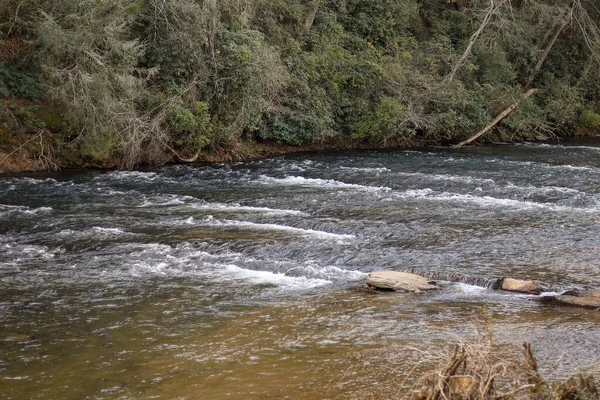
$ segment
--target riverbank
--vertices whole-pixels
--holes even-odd
[[[339,140],[326,142],[307,144],[297,146],[269,141],[255,141],[247,140],[238,142],[230,146],[199,153],[197,158],[192,162],[199,163],[215,163],[245,161],[271,157],[280,155],[307,152],[390,149],[423,147],[428,143],[424,141],[403,139],[380,145]],[[46,145],[40,143],[39,134],[31,136],[19,135],[17,140],[8,144],[0,145],[0,174],[27,172],[37,172],[64,169],[117,169],[122,165],[117,157],[111,157],[100,160],[87,160],[76,154],[64,155],[56,157],[50,155],[39,157]],[[188,163],[172,153],[163,152],[163,154],[158,156],[155,166],[169,164]],[[142,168],[149,164],[141,164]]]
[[[253,141],[249,140],[241,141],[230,146],[199,153],[195,163],[214,163],[246,161],[288,154],[311,152],[357,150],[414,149],[433,147],[442,148],[451,146],[447,143],[427,141],[414,138],[393,141],[383,144],[374,144],[339,140],[301,145],[297,146],[269,141]],[[44,141],[44,137],[39,133],[35,135],[21,135],[10,136],[11,140],[0,144],[0,175],[24,172],[38,172],[65,169],[118,169],[121,165],[119,159],[115,157],[110,157],[100,160],[85,160],[81,155],[73,154],[57,154],[53,150],[56,146]],[[548,137],[543,136],[509,135],[498,133],[490,133],[481,143],[550,142]],[[164,152],[159,158],[155,165],[186,163],[173,154]],[[565,139],[567,141],[593,139],[600,138],[600,133],[585,132]],[[150,165],[139,165],[145,167]]]

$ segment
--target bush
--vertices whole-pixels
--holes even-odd
[[[166,121],[175,132],[173,140],[178,149],[188,149],[197,150],[205,147],[212,141],[213,127],[207,104],[203,102],[196,102],[192,110],[186,108],[180,105],[176,105],[172,104],[169,108],[167,114]]]
[[[351,125],[353,139],[368,139],[368,141],[385,145],[390,139],[411,136],[414,134],[405,123],[405,107],[400,103],[398,99],[390,97],[383,97],[375,109],[365,115],[357,122]]]
[[[600,114],[597,113],[591,110],[585,110],[582,114],[580,120],[580,124],[582,128],[592,130],[600,130]]]
[[[42,95],[42,89],[38,77],[13,70],[3,63],[0,63],[0,97],[5,97],[14,96],[24,98],[33,101],[41,100]]]

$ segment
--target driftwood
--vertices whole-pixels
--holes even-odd
[[[187,158],[183,157],[173,149],[170,149],[175,156],[176,156],[179,161],[187,163],[194,163],[199,157],[202,151],[198,150],[195,155],[190,158]]]
[[[498,123],[511,114],[518,108],[518,104],[514,103],[499,114],[491,123],[481,130],[467,139],[453,146],[453,148],[459,148],[471,143],[486,133],[498,124]],[[537,89],[529,89],[524,95],[525,99],[529,97],[539,90]]]

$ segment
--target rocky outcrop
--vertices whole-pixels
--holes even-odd
[[[521,280],[510,278],[502,278],[494,285],[494,289],[527,294],[539,295],[542,291],[539,282],[531,280]]]
[[[421,276],[409,273],[396,271],[379,271],[370,273],[366,282],[368,286],[378,289],[385,290],[391,290],[405,292],[414,292],[419,293],[423,291],[439,289],[438,286],[430,282],[425,278]]]

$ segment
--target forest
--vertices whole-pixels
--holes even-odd
[[[117,166],[124,168],[169,162],[248,157],[261,144],[289,149],[386,147],[457,144],[479,132],[478,141],[557,140],[570,136],[595,134],[600,131],[600,0],[51,0],[1,0],[0,11],[0,162],[24,153],[44,168],[84,166]]]

